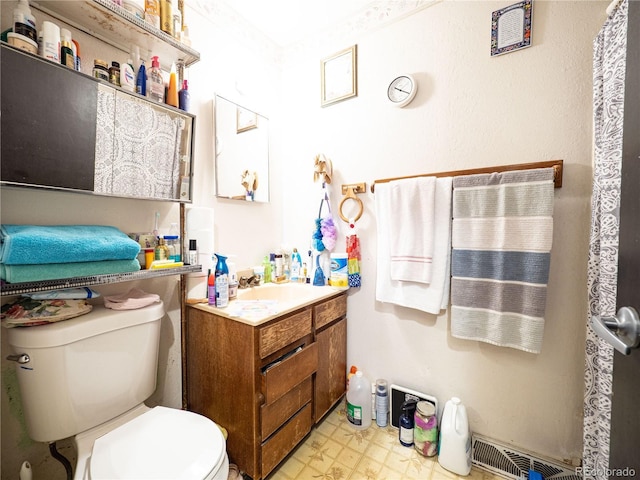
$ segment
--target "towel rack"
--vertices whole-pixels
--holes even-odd
[[[554,185],[556,189],[562,187],[563,160],[552,160],[539,162],[518,164],[479,168],[463,170],[452,171],[433,173],[414,175],[399,177],[380,179],[374,181],[371,186],[371,192],[375,194],[375,185],[378,183],[386,183],[391,181],[411,178],[431,176],[438,177],[463,176],[464,175],[492,173],[497,173],[509,171],[524,170],[553,167],[554,171]]]

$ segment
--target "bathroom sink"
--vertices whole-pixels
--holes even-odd
[[[299,283],[300,284],[292,283],[277,284],[270,283],[246,289],[239,289],[237,296],[238,300],[275,300],[280,302],[305,301],[308,299],[313,299],[324,296],[329,291],[335,291],[330,287],[320,287]]]
[[[339,289],[329,286],[315,286],[307,284],[285,283],[283,284],[269,284],[238,290],[237,298],[229,302],[228,307],[220,309],[206,305],[199,305],[195,307],[215,312],[220,315],[252,325],[257,325],[289,312],[306,306],[339,293],[343,289]]]

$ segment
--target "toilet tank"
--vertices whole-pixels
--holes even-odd
[[[28,434],[35,441],[50,442],[73,436],[111,419],[144,402],[155,391],[156,383],[160,325],[165,310],[162,301],[143,308],[134,310],[113,310],[96,305],[90,313],[68,320],[41,326],[12,328],[5,331],[15,354],[27,354],[30,359],[28,363],[16,365],[17,377]]]

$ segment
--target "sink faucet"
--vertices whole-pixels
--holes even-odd
[[[238,283],[238,288],[243,289],[255,286],[259,286],[260,284],[261,276],[259,275],[253,275],[249,277],[241,276]]]

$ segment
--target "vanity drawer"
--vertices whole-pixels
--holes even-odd
[[[281,397],[294,387],[310,376],[317,370],[318,360],[318,351],[316,343],[313,343],[298,352],[290,356],[284,360],[268,368],[262,375],[262,390],[266,404],[270,404]]]
[[[312,313],[310,308],[260,329],[259,336],[259,348],[260,358],[264,358],[282,348],[311,333],[312,329]]]
[[[311,376],[283,396],[272,403],[261,405],[261,439],[266,439],[283,424],[303,406],[311,401],[313,392]]]
[[[315,319],[315,328],[319,329],[330,322],[346,315],[347,307],[347,295],[343,294],[320,304],[314,307]]]
[[[262,446],[262,478],[266,477],[293,449],[305,436],[310,431],[312,423],[312,412],[311,405],[307,404],[304,408],[297,413],[294,417],[266,442]]]

